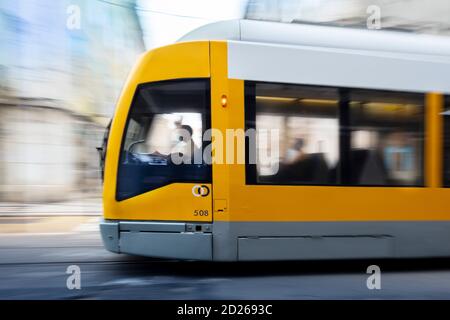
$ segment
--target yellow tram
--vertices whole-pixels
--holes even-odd
[[[131,73],[118,102],[105,147],[104,182],[104,218],[100,227],[105,248],[114,252],[166,258],[223,261],[375,258],[428,257],[450,256],[450,166],[450,43],[437,36],[431,36],[254,21],[237,20],[212,24],[193,31],[175,44],[155,49],[142,56]],[[195,156],[196,161],[183,161],[186,150]],[[180,164],[170,157],[175,154]]]

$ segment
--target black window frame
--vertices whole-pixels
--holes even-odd
[[[252,81],[246,80],[244,83],[244,105],[245,130],[252,129],[256,129],[256,84],[271,84],[290,85],[315,88],[326,88],[338,90],[339,97],[338,106],[339,136],[338,142],[339,146],[339,158],[341,163],[337,169],[337,179],[336,183],[323,184],[305,183],[300,184],[296,183],[282,183],[258,182],[257,177],[257,164],[250,164],[249,157],[249,139],[246,137],[245,150],[246,155],[245,174],[245,184],[259,186],[294,186],[305,187],[310,186],[333,187],[361,187],[406,188],[422,188],[426,187],[425,181],[426,179],[425,162],[426,152],[425,147],[426,129],[425,125],[426,117],[426,109],[427,105],[425,92],[413,92],[378,89],[330,86],[324,85],[316,85],[297,83],[286,83],[262,81]],[[374,185],[370,184],[360,184],[350,183],[350,170],[351,162],[350,158],[351,142],[351,114],[350,110],[351,94],[352,90],[361,90],[372,91],[421,95],[423,103],[423,114],[421,124],[423,138],[421,144],[421,148],[422,156],[420,160],[421,175],[421,179],[420,183],[399,185],[379,184]]]
[[[202,136],[205,131],[211,129],[211,78],[207,77],[201,77],[197,78],[180,78],[149,82],[138,84],[133,95],[132,101],[128,111],[125,127],[122,133],[120,149],[116,174],[115,199],[118,202],[124,201],[131,198],[144,194],[175,183],[195,183],[212,184],[212,164],[204,164],[207,168],[207,179],[192,179],[188,180],[180,179],[171,179],[157,187],[141,192],[131,194],[125,197],[119,197],[119,180],[124,147],[132,112],[140,90],[156,85],[168,83],[182,83],[192,81],[203,81],[205,85],[205,98],[204,113],[202,113]],[[207,145],[210,143],[202,140],[202,153]]]

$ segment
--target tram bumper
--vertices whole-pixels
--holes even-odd
[[[160,258],[212,261],[212,224],[205,224],[170,222],[132,221],[103,220],[100,224],[100,230],[104,246],[107,250],[112,252]]]

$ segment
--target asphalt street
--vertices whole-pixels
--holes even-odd
[[[0,218],[0,299],[450,299],[450,259],[432,259],[392,261],[333,261],[250,263],[213,263],[159,260],[110,253],[103,249],[97,228],[99,217],[40,217]],[[369,290],[367,286],[367,267],[374,264],[381,268],[381,290]],[[79,266],[81,289],[67,289],[67,268],[73,265]]]

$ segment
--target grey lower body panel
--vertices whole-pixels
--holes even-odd
[[[100,223],[100,229],[104,245],[106,249],[112,252],[121,253],[160,258],[195,260],[203,260],[208,261],[212,260],[212,236],[211,232],[204,232],[205,229],[211,230],[210,225],[200,224],[194,225],[190,224],[173,222],[129,221],[104,221]]]
[[[215,261],[244,261],[342,259],[400,258],[450,257],[450,221],[369,221],[365,222],[215,222],[213,226],[213,256]]]
[[[181,233],[177,234],[173,233],[143,232],[121,232],[120,239],[120,250],[125,253],[146,256],[164,258],[171,258],[191,260],[212,260],[212,251],[211,246],[212,238],[211,234],[191,233]]]
[[[356,222],[215,222],[211,224],[194,224],[178,222],[124,221],[103,221],[100,226],[102,236],[105,247],[112,252],[132,254],[153,257],[194,260],[235,261],[296,260],[341,259],[399,258],[446,257],[450,257],[450,221],[378,221]]]
[[[238,238],[238,260],[242,261],[267,260],[295,260],[308,258],[312,260],[323,259],[333,259],[378,258],[386,258],[392,256],[394,247],[392,237],[372,237],[364,236],[352,237],[348,236],[344,237],[334,237],[327,236],[323,237],[284,237]]]

